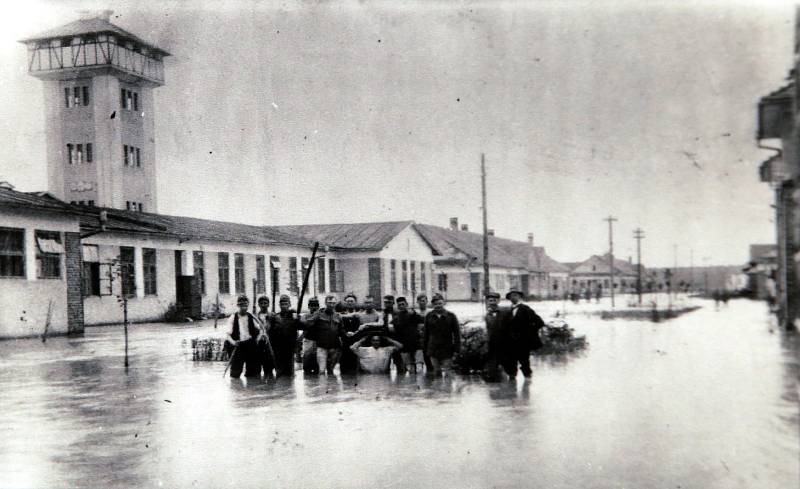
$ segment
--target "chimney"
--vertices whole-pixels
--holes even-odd
[[[469,229],[467,224],[462,224],[461,226],[461,230],[464,231],[468,231]]]
[[[527,240],[529,245],[532,247],[534,246],[534,237],[533,233],[528,233],[527,236]]]
[[[458,218],[456,217],[451,217],[450,220],[450,229],[454,231],[458,231]]]
[[[487,232],[488,236],[495,236],[495,233],[494,229],[488,229]]]
[[[78,10],[77,13],[80,20],[86,20],[99,19],[109,21],[114,11],[112,10]]]

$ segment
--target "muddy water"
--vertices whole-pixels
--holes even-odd
[[[0,341],[0,487],[348,487],[759,488],[797,487],[800,480],[800,444],[798,414],[798,338],[773,332],[763,304],[736,300],[717,312],[712,305],[667,323],[604,321],[578,314],[568,316],[569,323],[590,340],[590,350],[559,360],[535,358],[533,379],[491,385],[470,377],[435,379],[405,376],[314,377],[250,382],[222,378],[223,363],[192,363],[183,352],[180,341],[212,331],[211,325],[135,325],[131,332],[131,366],[125,373],[120,327],[91,328],[82,339]]]

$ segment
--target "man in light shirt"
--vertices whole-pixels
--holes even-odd
[[[381,336],[373,335],[361,339],[350,347],[351,351],[358,357],[360,370],[366,373],[379,373],[384,374],[389,373],[390,361],[393,353],[403,348],[402,344],[386,336],[386,340],[390,343],[390,346],[382,346]],[[370,342],[370,346],[364,346],[368,339]]]
[[[226,333],[226,341],[234,348],[230,365],[230,376],[237,379],[242,373],[243,365],[245,368],[245,377],[259,377],[261,369],[262,360],[257,342],[264,339],[265,334],[260,321],[248,311],[249,301],[247,295],[240,295],[237,300],[238,311],[230,316],[227,323]]]

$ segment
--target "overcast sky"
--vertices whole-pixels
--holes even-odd
[[[262,224],[353,222],[408,219],[446,226],[452,216],[480,231],[480,153],[487,154],[489,224],[499,236],[523,240],[528,232],[558,260],[577,261],[608,250],[606,215],[615,215],[615,252],[622,257],[635,256],[634,228],[644,228],[643,261],[649,266],[672,265],[677,244],[679,265],[688,265],[692,248],[695,264],[738,264],[747,261],[749,244],[774,241],[772,192],[758,180],[757,167],[771,153],[758,149],[754,138],[758,98],[783,85],[792,59],[794,8],[791,2],[743,2],[455,2],[51,2],[31,1],[5,12],[0,21],[0,100],[2,108],[0,176],[23,190],[46,189],[42,83],[26,74],[25,47],[16,40],[74,20],[79,9],[114,9],[113,22],[172,53],[165,61],[166,85],[156,90],[156,141],[159,212]]]

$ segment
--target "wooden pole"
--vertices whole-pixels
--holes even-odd
[[[641,228],[637,228],[634,232],[634,237],[637,242],[637,285],[638,303],[641,307],[642,301],[642,275],[641,252],[641,240],[644,239],[644,233]]]
[[[271,299],[272,297],[271,303],[272,313],[275,313],[276,303],[275,305],[276,299],[276,292],[277,287],[275,277],[276,279],[277,273],[270,257],[270,279]],[[279,284],[279,276],[277,281]]]
[[[52,298],[49,302],[44,330],[42,336],[42,343],[46,342],[46,340],[49,328],[51,322],[52,312],[52,307],[53,303]]]
[[[123,303],[124,325],[125,349],[125,354],[124,365],[127,370],[129,365],[128,352],[128,300],[127,295],[123,295]]]
[[[613,309],[615,307],[614,288],[614,265],[613,242],[613,228],[612,226],[613,222],[619,220],[610,215],[608,218],[603,220],[608,221],[609,231],[609,255],[610,277],[610,289],[611,305]]]
[[[318,250],[319,242],[315,242],[314,245],[311,258],[309,262],[308,267],[305,273],[301,291],[298,302],[297,313],[298,319],[301,313],[303,300],[307,287],[309,278],[316,256]]]
[[[489,246],[488,233],[487,210],[486,178],[485,161],[485,157],[484,153],[481,153],[481,171],[482,193],[482,205],[483,227],[483,259],[484,287],[483,296],[490,291],[489,268]]]
[[[219,293],[216,294],[215,308],[214,329],[217,329],[219,314],[220,305],[219,298]]]

